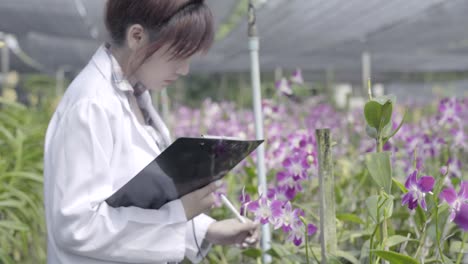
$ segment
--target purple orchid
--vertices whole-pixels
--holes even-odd
[[[269,188],[267,194],[268,199],[273,200],[273,199],[283,201],[285,202],[290,201],[296,197],[297,192],[296,188],[292,188],[288,186],[284,185],[280,185],[273,188]]]
[[[411,174],[409,175],[404,186],[408,189],[408,193],[405,194],[402,199],[402,206],[407,204],[409,209],[412,210],[416,208],[419,202],[422,209],[427,210],[427,207],[425,199],[425,195],[431,191],[434,185],[435,181],[432,176],[424,176],[418,179],[417,178],[418,171],[416,170]]]
[[[316,141],[314,137],[312,136],[306,136],[299,141],[299,148],[301,149],[308,154],[315,154],[316,152]]]
[[[262,103],[262,108],[265,119],[272,118],[270,119],[275,119],[279,118],[278,107],[279,106],[275,105],[273,101],[269,100],[263,100]]]
[[[281,171],[276,174],[277,182],[278,186],[284,186],[290,189],[292,189],[296,191],[302,191],[302,187],[301,182],[304,179],[300,178],[295,178],[294,175],[286,171]]]
[[[310,165],[307,157],[307,153],[306,153],[301,150],[299,150],[294,152],[291,156],[287,158],[283,161],[283,165],[289,175],[291,175],[295,181],[299,180],[300,179],[307,179],[307,171],[310,167],[312,165]]]
[[[454,219],[454,222],[462,229],[466,232],[468,232],[468,203],[463,203],[460,207],[460,209],[458,213],[456,215]]]
[[[294,223],[300,220],[299,216],[303,215],[303,211],[297,208],[293,209],[290,202],[286,202],[288,203],[284,204],[282,214],[276,219],[274,227],[276,229],[282,228],[283,232],[288,232],[292,231]]]
[[[308,134],[309,133],[305,130],[299,130],[293,132],[287,136],[287,139],[291,149],[292,150],[301,148],[301,141],[305,140],[307,138]]]
[[[304,239],[304,225],[302,221],[298,220],[294,222],[294,223],[291,230],[288,235],[288,241],[290,241],[294,243],[294,245],[299,246],[301,245]],[[307,235],[310,236],[314,235],[317,231],[317,227],[316,226],[312,224],[308,224],[307,227]]]
[[[439,106],[439,114],[440,112],[439,121],[439,125],[447,125],[445,124],[451,125],[455,123],[460,124],[461,124],[461,121],[460,116],[463,111],[461,102],[458,101],[457,98],[446,98],[442,100],[441,99]]]
[[[297,84],[304,84],[304,82],[301,69],[296,69],[293,73],[291,77],[291,82]]]
[[[281,162],[287,157],[288,153],[288,152],[284,144],[284,143],[279,140],[274,140],[268,147],[266,155],[267,155],[266,164],[267,168],[272,169],[281,169],[283,168]]]
[[[450,207],[450,211],[451,213],[450,217],[450,221],[454,221],[458,225],[466,231],[468,231],[468,181],[462,181],[458,195],[453,187],[447,188],[443,190],[440,194],[440,198],[448,203]]]
[[[462,176],[462,164],[460,160],[454,157],[455,158],[449,158],[447,164],[449,172],[449,175],[452,177],[461,178]]]
[[[278,91],[282,93],[283,94],[288,95],[292,95],[292,90],[290,86],[290,84],[286,78],[282,78],[281,80],[277,81],[275,85]]]
[[[450,132],[453,137],[452,148],[459,148],[463,150],[468,150],[468,137],[463,129],[452,129]]]
[[[258,200],[250,202],[247,207],[249,211],[253,212],[255,216],[255,221],[264,224],[270,223],[273,224],[275,223],[275,219],[282,215],[282,208],[283,202],[276,200],[270,201],[265,197],[261,196]]]
[[[448,173],[448,167],[446,166],[442,166],[439,171],[441,175],[446,176]]]

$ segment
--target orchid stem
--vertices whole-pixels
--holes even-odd
[[[463,235],[462,241],[456,264],[460,264],[464,255],[464,249],[465,243],[467,239],[468,235],[468,233],[464,232]]]
[[[384,246],[384,250],[388,250],[388,247],[385,246],[385,244],[388,234],[387,220],[384,215],[384,218],[381,225],[380,232],[382,243],[383,248]],[[377,141],[377,152],[379,153],[383,152],[383,143],[382,138],[380,132]],[[382,195],[385,193],[382,189],[381,193]],[[383,263],[386,263],[384,260]]]
[[[307,264],[311,263],[309,261],[308,242],[308,229],[307,224],[304,218],[302,217],[300,217],[300,219],[304,225],[305,233],[305,240],[306,256]]]
[[[427,233],[426,230],[427,226],[427,222],[424,224],[421,236],[419,243],[419,245],[416,252],[415,257],[417,259],[419,259],[421,252],[422,249],[425,243]]]
[[[440,256],[443,264],[444,263],[445,264],[445,259],[441,248],[440,241],[441,235],[439,227],[439,220],[438,216],[439,212],[438,213],[438,208],[439,207],[435,206],[435,220],[436,236],[438,251],[439,258]],[[436,199],[434,196],[435,204],[437,204]]]

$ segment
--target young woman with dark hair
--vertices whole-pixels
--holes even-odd
[[[258,241],[258,226],[249,220],[244,224],[235,219],[216,221],[203,213],[213,207],[216,185],[212,184],[166,204],[156,211],[134,207],[111,207],[104,201],[126,183],[157,156],[171,141],[168,129],[152,105],[149,90],[160,91],[181,76],[185,76],[189,71],[190,59],[196,54],[206,52],[212,44],[214,32],[211,11],[203,0],[108,0],[105,18],[110,40],[97,51],[89,63],[68,87],[49,124],[46,136],[44,163],[44,195],[48,241],[48,263],[77,264],[128,263],[157,263],[180,262],[186,257],[193,262],[199,262],[207,253],[211,244],[253,246]]]

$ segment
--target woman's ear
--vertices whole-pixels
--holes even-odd
[[[149,36],[145,29],[140,25],[139,24],[135,24],[131,26],[130,26],[128,30],[127,31],[127,41],[129,49],[135,52],[146,46],[149,42]]]

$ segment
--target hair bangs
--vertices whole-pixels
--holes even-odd
[[[199,52],[206,53],[212,45],[214,38],[213,16],[210,10],[206,5],[202,4],[203,5],[189,5],[174,16],[169,21],[161,30],[158,35],[157,39],[150,49],[149,53],[153,53],[164,45],[170,45],[168,50],[172,55],[172,59],[186,59]]]

